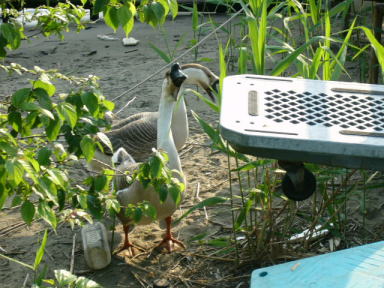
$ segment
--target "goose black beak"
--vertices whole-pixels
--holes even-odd
[[[171,70],[170,75],[172,81],[175,86],[179,88],[183,82],[187,79],[187,75],[184,73],[183,73],[179,64],[180,63],[176,63],[171,66]]]
[[[206,92],[210,98],[213,102],[216,102],[216,94],[220,93],[219,92],[218,86],[219,84],[219,80],[217,79],[212,83],[210,87],[208,87],[204,88]]]

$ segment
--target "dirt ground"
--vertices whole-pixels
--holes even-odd
[[[162,254],[152,250],[160,240],[164,231],[156,224],[138,227],[131,233],[131,240],[149,252],[131,260],[117,256],[113,257],[112,262],[107,268],[93,272],[88,269],[84,260],[79,227],[72,231],[68,225],[60,226],[56,233],[50,233],[45,256],[45,261],[51,272],[55,269],[69,269],[72,249],[73,235],[77,234],[76,240],[74,273],[93,279],[106,287],[151,287],[153,281],[160,278],[168,279],[172,287],[248,287],[249,272],[239,274],[233,267],[233,259],[223,260],[219,257],[215,258],[215,249],[190,241],[195,236],[204,234],[206,240],[229,235],[231,226],[230,213],[226,205],[223,210],[207,209],[207,219],[203,211],[195,211],[174,228],[175,235],[185,243],[187,249],[170,254]],[[39,66],[45,69],[57,67],[62,73],[83,76],[92,74],[100,77],[100,82],[103,93],[109,99],[113,99],[151,74],[166,63],[148,46],[150,42],[163,49],[168,45],[173,49],[179,41],[184,41],[175,52],[179,56],[184,50],[192,36],[190,16],[180,16],[174,21],[169,21],[164,25],[163,34],[147,25],[136,23],[131,36],[140,41],[137,46],[123,46],[121,40],[124,36],[122,30],[114,34],[102,21],[88,25],[89,29],[76,33],[66,33],[63,42],[54,37],[48,39],[38,35],[27,41],[23,41],[21,49],[10,53],[4,63],[16,62],[28,68]],[[187,96],[190,124],[190,139],[181,152],[182,166],[188,182],[188,188],[180,210],[175,213],[175,218],[203,199],[216,195],[227,196],[228,187],[225,156],[218,154],[212,154],[208,138],[204,135],[189,110],[197,112],[200,116],[213,122],[218,120],[218,116],[209,110],[205,104],[194,96]],[[46,226],[42,221],[35,222],[29,227],[23,225],[18,209],[4,209],[0,215],[0,248],[6,255],[30,264],[34,261],[35,254]],[[122,118],[143,111],[156,111],[158,106],[162,77],[162,73],[141,86],[133,93],[119,99],[116,103],[116,111],[136,95],[136,99],[118,116]],[[24,267],[0,258],[0,287],[21,287],[29,271]],[[218,74],[218,57],[217,40],[214,36],[200,47],[198,57],[211,58],[209,63],[195,61],[193,52],[181,59],[180,63],[198,62],[207,66]],[[10,95],[18,89],[27,86],[28,82],[15,75],[10,76],[0,71],[0,95]],[[97,35],[106,35],[120,39],[115,41],[100,40]],[[59,92],[66,92],[66,87],[57,82]],[[224,22],[225,16],[215,16],[215,21]],[[26,35],[31,35],[37,32],[29,29]],[[80,176],[86,176],[85,172],[79,169]],[[122,238],[117,236],[116,246]],[[121,234],[121,224],[116,229]]]
[[[74,273],[93,279],[107,288],[128,287],[151,287],[155,279],[167,279],[172,287],[249,287],[250,274],[252,270],[259,267],[258,263],[236,268],[234,258],[221,256],[222,249],[208,245],[209,240],[223,239],[231,234],[232,223],[229,203],[218,207],[195,211],[174,227],[174,234],[186,244],[186,250],[177,251],[171,254],[159,253],[153,249],[160,240],[164,231],[155,223],[151,225],[138,227],[131,233],[131,240],[138,245],[144,247],[147,251],[132,259],[114,256],[110,265],[104,269],[92,272],[86,265],[84,260],[79,227],[72,231],[66,223],[50,233],[44,260],[50,270],[70,268],[74,235],[76,235]],[[48,39],[38,35],[28,41],[24,41],[21,48],[9,54],[4,63],[16,62],[30,68],[36,65],[46,69],[57,67],[61,72],[80,76],[95,75],[100,76],[100,82],[103,93],[108,99],[112,99],[129,89],[166,63],[148,46],[150,42],[163,49],[168,45],[173,49],[178,41],[184,41],[176,51],[176,56],[181,54],[192,37],[191,16],[180,16],[174,21],[168,21],[164,26],[164,32],[160,33],[147,25],[136,23],[131,36],[141,42],[136,46],[123,47],[121,40],[124,36],[120,30],[116,35],[102,21],[89,25],[90,28],[79,33],[66,33],[63,42],[53,37]],[[184,172],[188,182],[187,190],[180,210],[175,213],[175,218],[203,199],[214,196],[228,196],[227,158],[223,154],[212,152],[209,139],[205,136],[192,116],[190,110],[197,112],[200,116],[214,123],[218,121],[218,115],[213,112],[193,95],[188,95],[187,101],[190,130],[190,138],[180,153]],[[36,221],[29,227],[24,225],[17,208],[6,208],[0,212],[0,247],[1,253],[32,265],[43,232],[46,227],[42,221]],[[122,118],[143,111],[156,111],[158,105],[162,78],[161,74],[148,81],[132,93],[120,98],[116,103],[116,111],[136,95],[136,99],[118,116]],[[0,258],[0,286],[6,288],[22,287],[27,275],[33,277],[30,270],[12,262]],[[207,41],[199,48],[198,58],[212,58],[210,63],[195,60],[193,52],[181,59],[180,63],[198,62],[207,66],[219,74],[219,67],[217,39],[225,39],[224,31],[219,33]],[[16,75],[10,76],[0,71],[0,96],[9,95],[25,86],[29,83]],[[371,194],[372,223],[380,231],[379,219],[384,215],[384,205],[381,190]],[[97,35],[107,35],[120,39],[115,41],[100,40]],[[215,15],[214,20],[219,23],[225,20],[226,16]],[[81,168],[76,171],[79,178],[88,174]],[[65,92],[67,88],[58,82],[58,92]],[[117,236],[122,235],[122,226],[117,225]],[[376,233],[374,241],[378,237],[384,237],[383,233]],[[34,30],[26,30],[27,35],[35,34]],[[116,237],[116,246],[122,237]],[[195,240],[202,237],[202,241]]]

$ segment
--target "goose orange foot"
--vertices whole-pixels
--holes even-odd
[[[184,249],[185,249],[185,245],[180,241],[176,239],[172,236],[171,229],[171,217],[167,217],[165,220],[167,228],[166,229],[166,234],[164,238],[157,247],[158,248],[166,248],[169,253],[170,253],[178,246]]]
[[[123,256],[129,257],[133,257],[137,255],[137,251],[141,251],[143,252],[146,250],[142,248],[135,245],[130,242],[128,238],[129,228],[130,228],[129,225],[123,225],[125,236],[124,244],[113,253],[115,256],[123,251],[125,251]]]

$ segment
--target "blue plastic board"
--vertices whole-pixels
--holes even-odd
[[[251,288],[380,288],[384,288],[384,241],[374,243],[308,258],[302,259],[268,267],[258,269],[253,271],[251,281]]]

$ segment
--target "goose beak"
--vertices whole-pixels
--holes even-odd
[[[187,75],[186,74],[182,72],[180,65],[177,63],[176,63],[172,65],[170,75],[171,79],[173,83],[176,87],[180,88],[181,84],[187,79]]]
[[[216,100],[215,94],[217,94],[219,93],[218,84],[219,86],[219,79],[218,79],[214,81],[208,89],[206,89],[206,91],[208,95],[214,103]],[[213,92],[214,90],[214,94]]]
[[[188,77],[184,72],[182,72],[180,65],[177,63],[176,63],[172,65],[170,73],[170,78],[172,82],[175,87],[174,87],[172,95],[176,101],[182,84]]]

